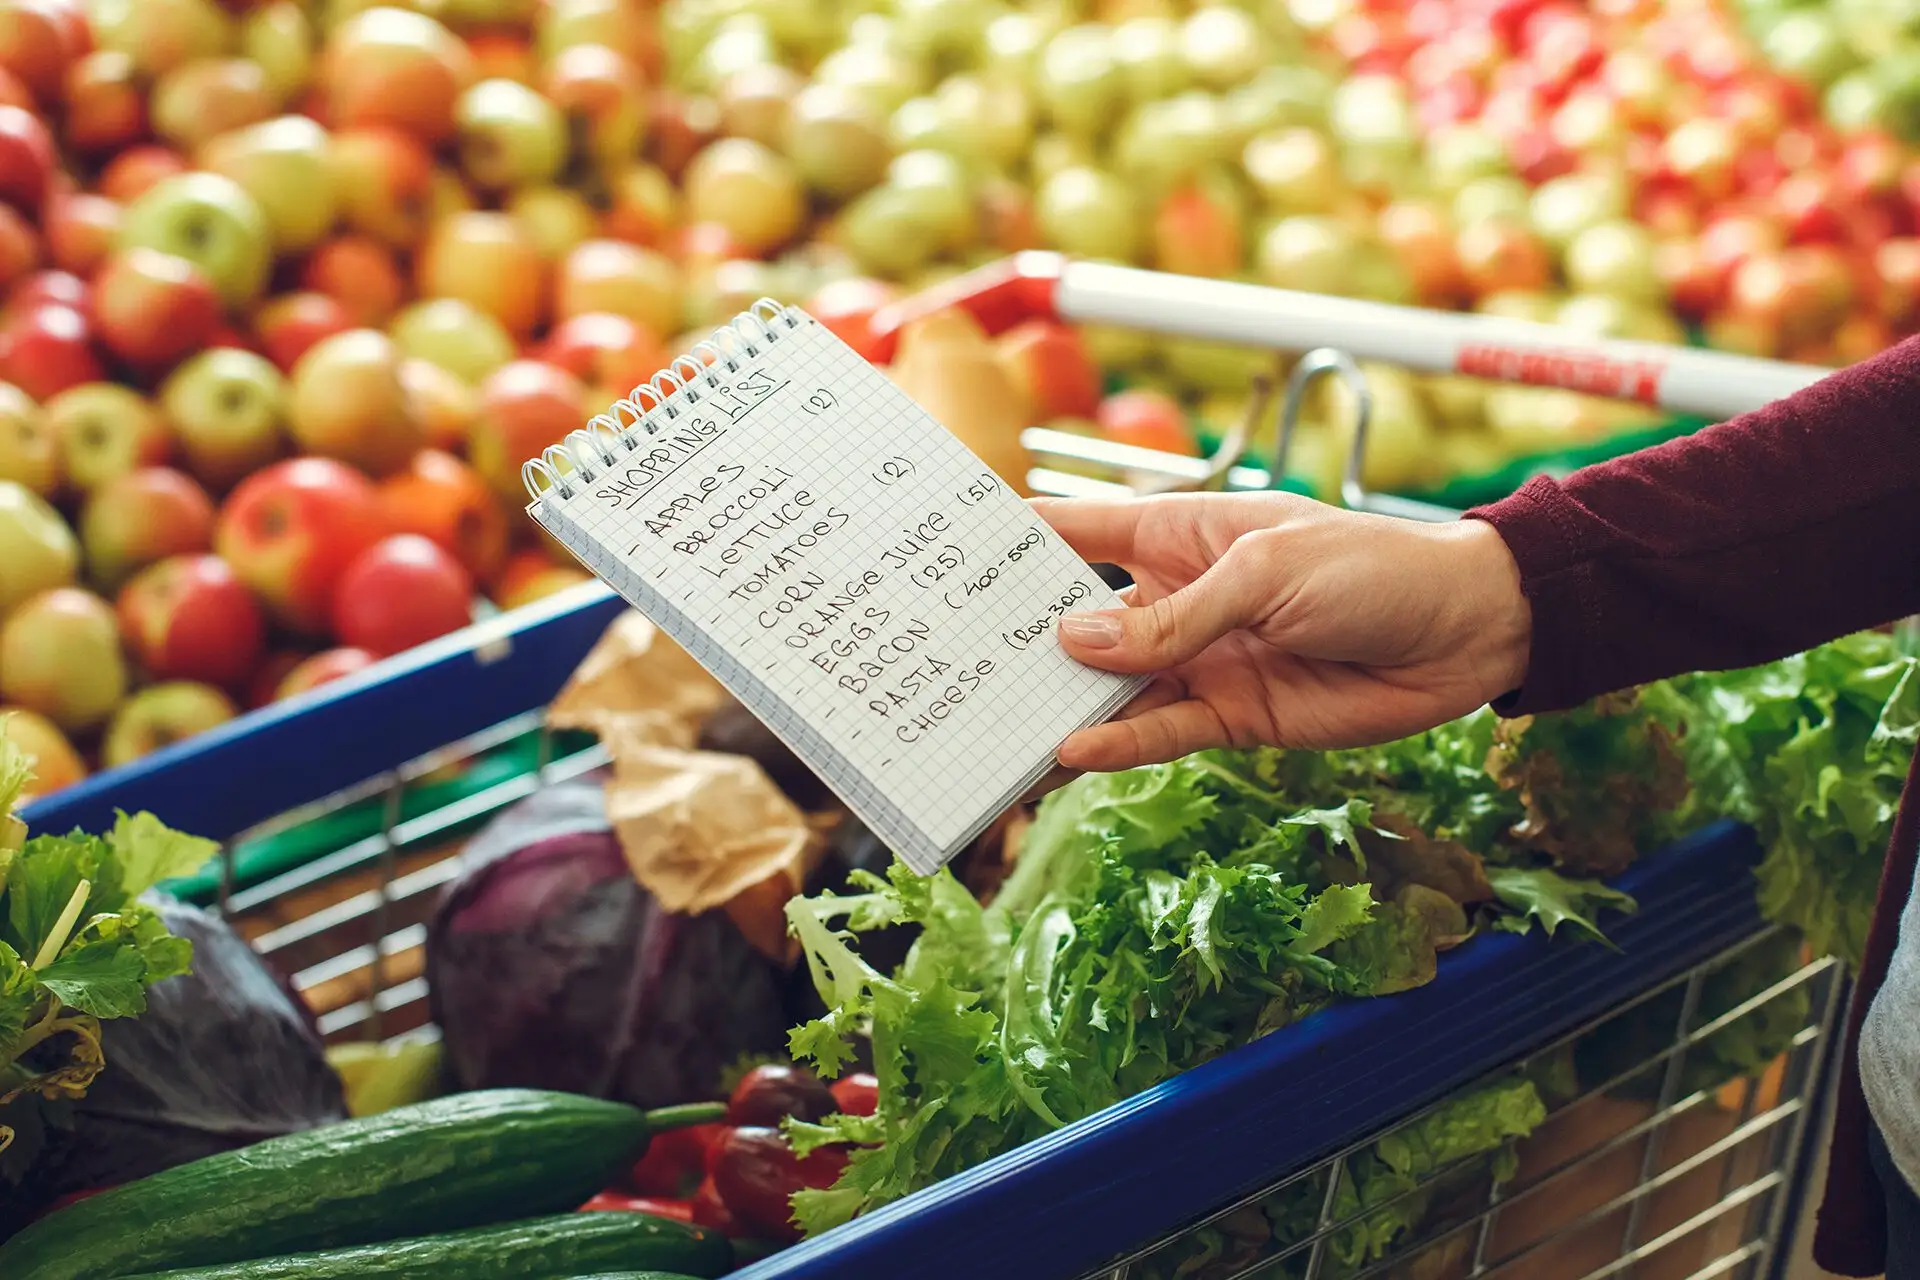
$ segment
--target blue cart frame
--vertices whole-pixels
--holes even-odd
[[[1764,935],[1749,870],[1758,852],[1747,829],[1723,822],[1641,861],[1619,883],[1641,901],[1640,914],[1609,923],[1619,950],[1501,934],[1479,938],[1444,958],[1435,982],[1405,995],[1340,1005],[905,1200],[745,1269],[741,1280],[837,1280],[1126,1276],[1126,1261],[1260,1192],[1318,1172],[1331,1181],[1342,1158],[1464,1086],[1662,991],[1687,991],[1672,1043],[1645,1064],[1665,1077],[1646,1134],[1699,1100],[1679,1097],[1677,1067],[1686,1049],[1734,1015],[1694,1026],[1702,979],[1719,959]],[[117,809],[150,809],[172,824],[231,842],[263,823],[387,779],[396,792],[417,761],[444,757],[448,744],[536,717],[623,607],[609,592],[592,585],[489,623],[51,796],[24,813],[34,830],[100,829]],[[1843,1002],[1842,974],[1831,961],[1814,961],[1763,998],[1801,987],[1817,992],[1781,1100],[1739,1122],[1767,1128],[1773,1154],[1760,1174],[1725,1192],[1716,1215],[1740,1214],[1753,1225],[1706,1275],[1781,1275],[1834,1019]],[[405,844],[390,822],[383,836],[340,866],[379,864],[385,877],[371,912],[376,968],[389,951],[393,858]],[[1496,1272],[1486,1241],[1498,1196],[1483,1211],[1470,1277]],[[1643,1200],[1665,1177],[1651,1154],[1628,1202]],[[1620,1274],[1651,1242],[1624,1239],[1619,1264],[1592,1275]],[[1303,1275],[1319,1275],[1324,1248],[1313,1247]],[[269,885],[246,888],[249,903],[272,901]],[[1330,1196],[1321,1234],[1335,1231]]]

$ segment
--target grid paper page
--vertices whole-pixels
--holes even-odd
[[[610,467],[594,463],[566,499],[549,492],[529,507],[535,518],[695,657],[795,750],[896,853],[923,874],[942,865],[1047,771],[1057,744],[1075,729],[1111,716],[1143,683],[1085,668],[1058,649],[1053,626],[1064,613],[1118,606],[1118,598],[1003,481],[881,373],[811,318],[789,310],[798,326],[775,323],[776,339],[753,358],[673,396],[674,420],[654,415],[654,434],[631,433]]]

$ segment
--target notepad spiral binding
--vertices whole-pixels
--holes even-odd
[[[717,389],[721,384],[716,370],[738,373],[742,359],[753,359],[778,342],[782,331],[799,328],[801,312],[769,298],[761,298],[663,369],[556,444],[523,464],[522,479],[530,498],[537,501],[551,491],[563,500],[573,497],[572,478],[591,484],[599,468],[619,465],[615,448],[637,452],[643,440],[679,416],[680,406],[698,404],[701,384]]]

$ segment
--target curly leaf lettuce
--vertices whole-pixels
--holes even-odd
[[[1327,868],[1359,853],[1359,836],[1373,830],[1366,803],[1296,807],[1261,783],[1255,757],[1206,752],[1168,765],[1080,779],[1043,803],[1018,865],[992,906],[983,908],[946,872],[922,879],[905,870],[857,880],[858,894],[795,900],[787,912],[830,1013],[791,1035],[793,1053],[832,1075],[850,1060],[849,1036],[870,1034],[880,1098],[876,1114],[792,1126],[792,1139],[803,1150],[824,1142],[878,1143],[856,1151],[836,1186],[795,1196],[796,1219],[814,1233],[1087,1115],[1281,1026],[1343,994],[1370,994],[1432,965],[1426,914],[1376,902],[1369,885],[1335,882]],[[859,933],[904,922],[923,930],[897,973],[879,973],[858,955]]]
[[[100,1039],[100,1021],[144,1013],[148,986],[189,970],[191,945],[171,935],[156,912],[137,898],[159,881],[200,868],[216,850],[215,844],[170,831],[150,814],[120,815],[113,830],[101,838],[77,833],[29,839],[5,853],[0,898],[0,1149],[10,1142],[22,1105],[80,1097],[105,1065]],[[0,762],[0,787],[18,772]]]
[[[1756,669],[1682,678],[1649,689],[1647,696],[1683,732],[1679,745],[1695,783],[1695,799],[1681,815],[1692,822],[1727,815],[1754,825],[1765,853],[1756,873],[1763,914],[1800,932],[1817,954],[1832,954],[1855,966],[1861,955],[1899,798],[1920,732],[1920,683],[1915,664],[1887,634],[1862,633]]]

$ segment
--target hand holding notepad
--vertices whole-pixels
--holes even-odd
[[[804,312],[763,302],[526,469],[531,516],[698,660],[768,725],[902,858],[923,874],[939,868],[1049,770],[1056,746],[1072,731],[1113,715],[1142,683],[1082,667],[1058,649],[1054,628],[1065,613],[1120,606],[1113,592],[1006,484],[880,372]]]

